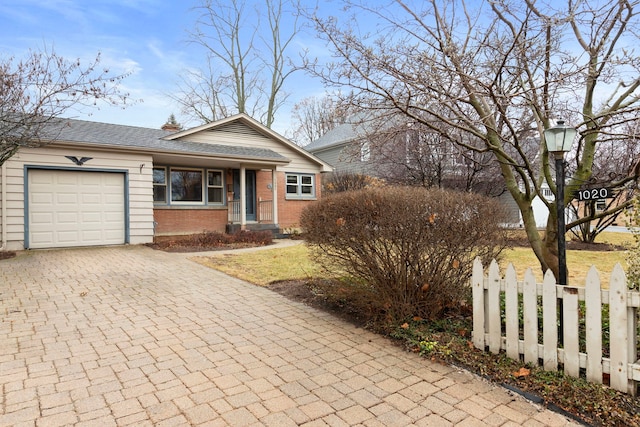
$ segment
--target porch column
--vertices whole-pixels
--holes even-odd
[[[246,167],[242,164],[240,167],[240,219],[241,229],[245,229],[246,225]]]
[[[276,167],[273,167],[272,172],[272,195],[273,203],[272,201],[273,216],[272,216],[274,225],[278,225],[278,195],[277,176],[277,172]]]

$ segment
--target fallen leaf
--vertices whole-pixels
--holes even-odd
[[[517,378],[524,378],[530,375],[530,370],[526,368],[522,367],[517,371],[513,373],[513,376]]]
[[[346,222],[347,221],[343,218],[338,218],[336,221],[336,225],[340,226],[344,226]]]
[[[423,292],[427,292],[430,287],[431,286],[427,283],[426,283],[422,285],[421,289]]]
[[[454,259],[452,263],[452,267],[457,269],[458,268],[460,267],[460,261],[456,259]]]
[[[413,321],[414,321],[418,322],[424,320],[419,316],[415,316],[413,317]]]
[[[407,329],[409,328],[409,324],[405,322],[405,323],[401,325],[402,330],[403,329]]]

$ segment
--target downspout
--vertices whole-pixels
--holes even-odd
[[[1,238],[0,251],[6,250],[7,245],[7,231],[6,233],[7,225],[7,190],[6,167],[4,163],[0,167],[0,212],[0,222],[2,226],[1,231]]]

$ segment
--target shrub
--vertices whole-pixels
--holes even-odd
[[[231,234],[209,231],[202,232],[202,233],[184,236],[179,236],[171,240],[165,241],[165,246],[176,248],[182,247],[189,248],[216,248],[230,245],[239,244],[268,245],[272,243],[273,239],[273,234],[269,231],[260,231],[242,230]]]
[[[337,171],[327,176],[323,181],[323,194],[329,194],[341,192],[358,190],[375,187],[380,187],[385,185],[384,181],[378,178],[360,174]]]
[[[308,244],[319,262],[326,268],[348,272],[349,280],[337,282],[333,290],[324,290],[344,298],[345,291],[353,298],[359,296],[361,302],[365,301],[377,319],[394,322],[413,316],[436,319],[447,309],[457,308],[470,297],[469,281],[474,257],[480,257],[486,264],[490,259],[498,257],[506,242],[505,232],[499,225],[504,217],[504,209],[494,200],[473,194],[420,188],[398,187],[386,187],[339,193],[325,197],[317,203],[306,208],[301,215],[301,224]]]

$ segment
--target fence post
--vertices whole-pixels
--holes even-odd
[[[491,263],[489,268],[488,283],[489,288],[488,293],[488,301],[489,299],[488,312],[484,314],[488,320],[489,342],[489,349],[493,354],[498,354],[501,348],[502,335],[501,328],[502,325],[501,320],[500,295],[500,274],[499,267],[495,259]]]
[[[518,296],[518,285],[516,272],[514,266],[510,263],[507,268],[505,276],[505,312],[506,334],[506,353],[508,357],[518,361],[519,358],[519,333]]]
[[[525,271],[523,290],[523,309],[524,331],[524,357],[525,363],[538,364],[538,314],[537,309],[538,305],[537,296],[537,285],[535,276],[530,268]]]
[[[586,277],[585,292],[585,323],[587,363],[586,372],[587,381],[602,384],[602,372],[602,296],[600,280],[598,272],[594,265],[589,270]]]
[[[567,286],[563,286],[562,292],[563,296],[562,302],[563,302],[563,327],[564,367],[565,374],[578,379],[580,371],[579,350],[579,330],[578,307],[578,288]]]
[[[483,267],[480,258],[476,257],[473,263],[472,272],[472,287],[473,309],[473,342],[475,347],[483,351],[485,350],[485,305],[486,293],[484,287],[484,276]]]
[[[543,287],[543,345],[544,351],[543,362],[544,370],[549,371],[557,371],[558,367],[558,317],[557,312],[558,308],[557,287],[555,278],[550,269],[544,274]]]
[[[616,264],[611,274],[609,295],[610,313],[610,382],[611,387],[619,391],[628,392],[631,387],[628,377],[629,348],[628,343],[628,330],[627,287],[625,274],[620,264]]]

